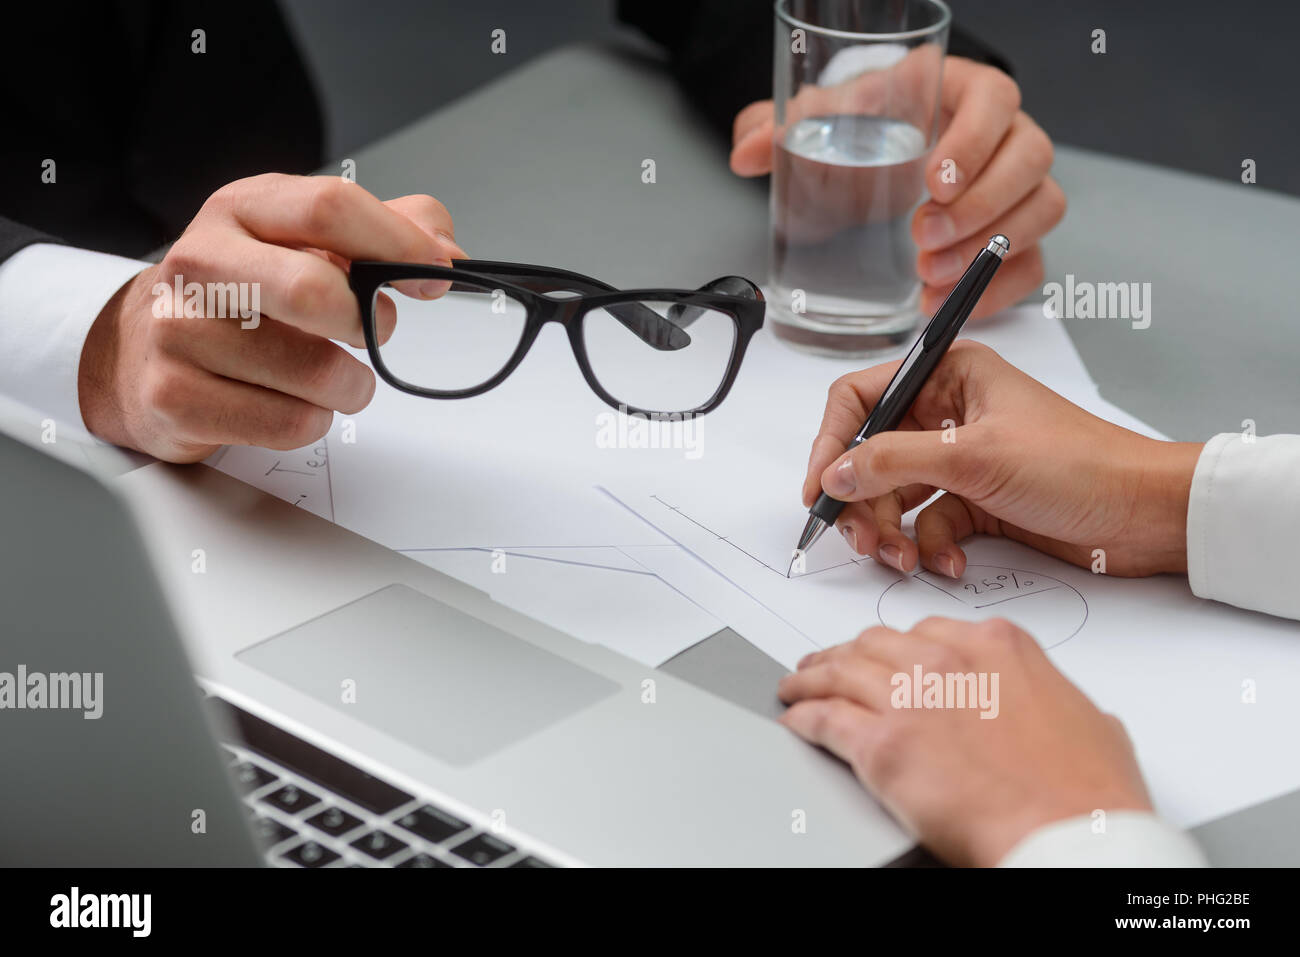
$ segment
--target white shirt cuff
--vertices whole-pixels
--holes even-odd
[[[1004,856],[998,867],[1206,867],[1207,862],[1201,850],[1187,834],[1167,824],[1152,813],[1129,811],[1109,811],[1095,823],[1093,815],[1085,815],[1048,824],[1030,833]]]
[[[79,405],[78,376],[81,355],[87,333],[104,306],[121,287],[150,264],[121,257],[49,243],[38,243],[21,249],[0,264],[0,366],[4,392],[42,415],[85,431]]]
[[[1294,585],[1300,562],[1300,435],[1251,436],[1250,442],[1237,432],[1217,435],[1205,445],[1194,472],[1187,516],[1188,582],[1194,595],[1284,617],[1300,620],[1300,590]]]

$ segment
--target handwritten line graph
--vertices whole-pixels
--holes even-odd
[[[243,446],[225,446],[206,460],[206,464],[270,493],[296,507],[304,508],[332,522],[336,521],[332,472],[330,466],[330,451],[327,436],[310,446],[286,452]]]
[[[509,557],[525,560],[551,562],[560,564],[657,577],[653,572],[643,567],[631,568],[596,562],[582,561],[547,555],[532,554],[528,552],[516,550],[519,546],[495,548],[480,546],[430,546],[394,548],[394,550],[404,554],[414,554],[436,552],[475,552],[491,555],[499,553]],[[527,546],[538,551],[560,550],[567,548],[579,548],[585,551],[599,550],[588,546]],[[619,549],[617,550],[632,562],[636,562]],[[615,546],[600,546],[602,548]]]
[[[955,581],[921,568],[884,586],[876,602],[876,616],[880,623],[899,630],[907,630],[926,617],[937,616],[977,620],[1001,614],[1032,633],[1044,648],[1054,647],[1076,636],[1087,621],[1089,610],[1083,594],[1063,580],[1033,570],[974,563],[968,566],[962,578]],[[820,573],[871,562],[869,558],[839,562],[787,579],[785,572],[658,495],[652,493],[648,498],[778,577],[788,585],[774,585],[779,588],[801,588],[793,582],[817,578]],[[760,590],[743,588],[731,577],[731,582],[810,642],[818,643],[788,615],[779,614]],[[939,599],[936,592],[948,597]]]
[[[650,499],[667,508],[698,527],[778,576],[784,580],[789,578],[784,568],[777,568],[738,544],[734,540],[715,531],[697,520],[680,508],[669,503],[656,494],[650,494]],[[860,565],[873,560],[864,556],[863,558],[842,561],[796,576],[803,578],[855,564]]]

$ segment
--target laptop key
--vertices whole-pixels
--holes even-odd
[[[468,824],[448,813],[430,805],[425,805],[395,820],[399,826],[434,844],[440,843],[468,828]]]
[[[250,792],[276,780],[276,776],[260,766],[248,761],[244,761],[234,765],[233,771],[237,785],[245,792]]]
[[[514,851],[514,846],[488,833],[482,833],[475,836],[451,849],[452,853],[478,866],[486,866]]]
[[[453,865],[425,853],[418,853],[396,865],[396,868],[424,868],[428,869],[437,868],[449,868]]]
[[[509,865],[512,868],[554,868],[554,865],[532,855],[528,855]]]
[[[383,860],[409,846],[395,837],[381,830],[375,830],[351,842],[350,846],[377,860]]]
[[[310,792],[305,791],[292,784],[288,784],[283,787],[267,795],[260,797],[261,801],[272,805],[290,814],[297,814],[320,802],[319,798]]]
[[[304,868],[315,868],[322,867],[339,859],[340,855],[333,851],[313,841],[307,841],[288,850],[280,855],[284,859]]]
[[[254,833],[262,843],[268,847],[281,842],[297,834],[297,832],[278,821],[266,816],[255,816],[252,822]]]
[[[215,696],[208,699],[207,704],[235,731],[238,743],[355,804],[375,814],[384,815],[413,800],[413,796],[268,722]]]
[[[307,823],[331,836],[338,837],[358,827],[363,822],[358,818],[337,807],[330,807],[307,819]]]

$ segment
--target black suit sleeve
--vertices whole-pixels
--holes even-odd
[[[675,79],[713,127],[729,139],[736,114],[749,103],[771,98],[775,20],[771,0],[618,0],[618,19],[641,30],[644,34],[667,50]],[[951,25],[947,52],[992,65],[1012,75],[1010,64],[990,48],[955,25]]]
[[[176,238],[212,192],[231,180],[267,171],[306,173],[321,165],[324,129],[321,110],[304,61],[278,5],[266,0],[41,0],[10,11],[0,33],[0,111],[5,125],[0,140],[0,214],[56,235],[77,246],[136,257]]]
[[[0,264],[26,246],[38,243],[61,242],[57,238],[0,216]]]

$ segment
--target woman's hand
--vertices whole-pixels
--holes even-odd
[[[1013,304],[1042,285],[1044,270],[1039,240],[1065,216],[1066,198],[1060,186],[1048,175],[1054,158],[1050,137],[1021,109],[1018,85],[1002,71],[961,57],[944,58],[940,103],[940,137],[926,162],[924,179],[931,198],[917,209],[912,220],[912,236],[918,247],[917,273],[924,284],[921,309],[932,314],[991,235],[1000,232],[1013,238],[1012,251],[972,314],[976,320]],[[765,100],[748,105],[734,120],[731,169],[740,176],[760,176],[772,171],[775,130],[773,101]],[[889,86],[878,81],[890,72],[865,73],[846,82],[854,89],[807,87],[790,104],[791,115],[816,115],[821,101],[837,103],[836,111],[885,109]],[[908,63],[904,61],[894,82],[906,84]]]
[[[804,505],[811,505],[821,491],[849,504],[836,523],[853,549],[906,572],[918,562],[931,570],[956,579],[965,571],[966,557],[958,542],[975,533],[1006,536],[1083,567],[1091,567],[1102,549],[1106,573],[1127,576],[1186,571],[1186,518],[1191,481],[1201,444],[1154,441],[1092,416],[1015,368],[986,346],[964,340],[956,343],[934,372],[898,431],[877,434],[846,454],[845,450],[900,364],[889,363],[842,377],[832,385],[823,422],[814,443],[803,491]],[[902,516],[939,490],[948,492],[920,511],[915,522],[915,543],[901,531]]]
[[[1151,805],[1128,736],[1117,719],[1102,713],[1052,665],[1033,637],[1002,619],[976,623],[930,618],[904,634],[884,627],[870,628],[852,642],[807,656],[778,686],[781,699],[791,705],[781,722],[812,743],[826,748],[850,764],[859,779],[920,841],[949,863],[992,867],[1026,835],[1045,824],[1103,810],[1150,811]],[[938,708],[909,707],[900,694],[903,686],[912,684],[918,664],[924,673],[975,677],[975,689],[965,702],[944,700]]]

